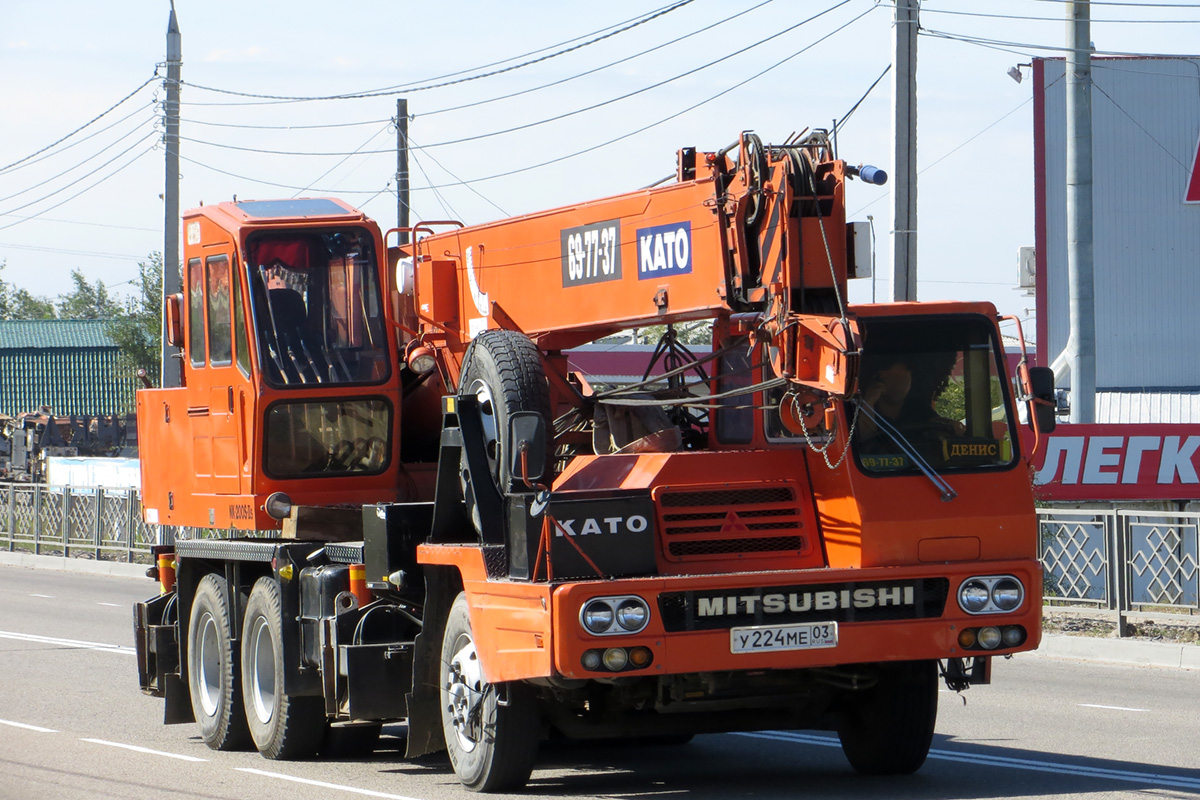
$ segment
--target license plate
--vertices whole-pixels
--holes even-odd
[[[730,644],[732,653],[740,653],[829,648],[836,647],[838,640],[838,630],[836,621],[826,623],[810,623],[774,626],[736,627],[730,630]]]

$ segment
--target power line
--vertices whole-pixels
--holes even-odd
[[[1004,19],[1024,21],[1042,21],[1064,23],[1064,17],[1050,17],[1010,14],[989,13],[978,11],[960,11],[931,8],[923,4],[920,9],[921,15],[936,14],[995,19]],[[1093,17],[1089,20],[1093,23],[1144,24],[1177,24],[1200,23],[1200,19],[1182,19],[1176,20],[1154,19],[1105,19]],[[895,2],[884,4],[891,8],[895,8]]]
[[[101,113],[79,127],[57,140],[23,158],[4,166],[0,168],[0,173],[6,172],[12,168],[19,165],[65,141],[96,122],[131,98],[159,77],[156,71],[154,76],[148,79],[131,92]]]
[[[323,96],[303,96],[269,95],[236,91],[189,83],[189,87],[221,94],[265,100],[291,102],[300,102],[367,98],[394,95],[403,93],[407,94],[459,84],[510,72],[529,66],[578,50],[640,26],[689,4],[695,0],[680,0],[655,12],[636,18],[629,24],[578,44],[555,51],[543,56],[484,73],[445,80],[438,78],[424,85],[402,84],[378,90]]]
[[[707,98],[680,111],[637,129],[579,151],[533,165],[488,176],[459,182],[455,184],[443,184],[433,188],[480,183],[537,169],[589,153],[644,132],[685,114],[711,102],[761,77],[829,39],[875,10],[878,6],[872,6],[824,36],[749,77]]]
[[[776,0],[764,0],[758,4],[713,23],[663,43],[655,45],[639,52],[574,75],[534,87],[504,95],[450,107],[423,112],[421,116],[426,117],[438,114],[466,109],[520,96],[556,86],[602,71],[674,45],[682,41],[713,29],[754,11]]]
[[[351,127],[360,127],[392,122],[390,118],[365,120],[354,122],[330,123],[302,125],[257,125],[230,123],[222,123],[182,117],[180,121],[202,126],[254,130],[279,130],[283,131],[300,130],[331,129]]]
[[[498,210],[503,216],[509,216],[508,212],[489,198],[484,195],[468,182],[463,181],[434,157],[433,155],[418,147],[422,154],[428,156],[435,164],[459,183],[454,185],[463,185],[475,194]],[[432,184],[429,188],[434,191],[436,196],[437,189],[444,187],[432,186]],[[411,135],[409,141],[412,142]]]
[[[391,120],[388,120],[384,127],[373,134],[355,151],[347,155],[311,182],[308,186],[303,189],[298,190],[294,197],[305,191],[309,190],[313,184],[323,179],[352,157],[360,152],[380,135],[388,130],[391,124]]]
[[[530,129],[601,108],[658,88],[710,68],[765,44],[789,33],[848,4],[854,0],[841,0],[830,7],[758,41],[684,72],[613,98],[539,120],[500,130],[424,145],[421,149],[428,150],[432,148],[467,143]],[[274,155],[328,157],[355,155],[359,153],[368,154],[390,153],[390,150],[338,152],[286,151],[223,144],[187,137],[186,141],[197,144],[245,152]]]
[[[157,143],[147,148],[119,167],[90,185],[82,189],[78,192],[45,209],[30,217],[24,217],[14,222],[7,225],[0,226],[0,230],[4,230],[34,218],[47,211],[57,208],[74,199],[122,171],[147,154],[157,148]],[[0,213],[0,216],[9,216],[11,212],[6,213]],[[120,154],[112,159],[114,160],[119,157]],[[137,144],[136,142],[130,149]]]
[[[248,176],[224,170],[180,154],[180,159],[210,171],[240,180],[247,181],[258,184],[291,190],[305,190],[304,186],[291,185]],[[351,195],[376,195],[376,190],[322,189],[312,189],[312,191],[324,194]]]
[[[132,136],[149,123],[153,125],[157,120],[154,116],[141,121],[134,127],[98,151],[79,162],[58,173],[7,196],[0,197],[0,202],[4,202],[20,195],[25,194],[41,187],[81,167],[119,144],[126,139]]]
[[[1113,97],[1093,80],[1092,87],[1101,93],[1105,97],[1152,141],[1187,173],[1191,166],[1182,162],[1164,145],[1147,130],[1140,122],[1118,103]]]
[[[0,248],[40,252],[47,252],[71,255],[104,258],[125,261],[144,257],[124,254],[110,253],[92,250],[78,250],[40,246],[0,243]]]
[[[864,93],[860,98],[841,119],[836,122],[834,126],[834,133],[840,131],[846,121],[848,120],[891,69],[892,64],[888,64],[876,79]]]
[[[1055,52],[1070,52],[1072,48],[1061,46],[1047,45],[992,39],[929,29],[921,28],[919,33],[923,35],[960,41],[964,43],[995,47],[1027,48],[1037,50],[1047,50]],[[1091,50],[1092,55],[1152,58],[1178,58],[1181,54],[1146,53],[1126,51],[1104,50]]]

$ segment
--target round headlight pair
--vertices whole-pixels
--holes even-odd
[[[644,629],[649,620],[649,607],[642,598],[634,596],[595,598],[586,603],[581,610],[580,619],[582,625],[590,634],[601,635],[636,633]]]
[[[969,614],[1002,613],[1014,611],[1021,605],[1024,595],[1023,585],[1013,576],[986,576],[970,578],[962,583],[959,592],[959,606]]]

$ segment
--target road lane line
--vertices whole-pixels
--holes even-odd
[[[303,784],[311,786],[390,800],[416,800],[416,798],[386,793],[354,787],[300,778],[284,774],[271,772],[250,768],[236,768],[237,771]]]
[[[0,724],[33,731],[45,733],[57,733],[57,730],[37,726],[18,722],[0,719]]]
[[[116,603],[100,602],[97,604],[101,606],[122,608],[126,607],[125,605]]]
[[[132,647],[102,643],[43,636],[5,631],[0,631],[0,639],[11,639],[65,647],[135,655],[137,651]]]
[[[46,599],[54,599],[54,596],[42,594],[32,593],[28,596]]]
[[[946,750],[930,749],[928,758],[936,760],[952,761],[968,764],[1020,769],[1078,777],[1099,778],[1134,783],[1142,783],[1161,787],[1200,790],[1200,779],[1166,774],[1106,768],[968,752],[957,752]],[[736,733],[732,735],[779,740],[830,747],[840,747],[840,741],[835,737],[788,732],[768,732],[764,733]]]
[[[1090,708],[1105,710],[1136,712],[1146,712],[1150,709],[1112,706],[1107,705],[1087,704],[1078,704],[1079,707]]]
[[[175,759],[193,762],[206,762],[207,759],[155,750],[139,746],[96,739],[82,738],[81,741],[133,751],[146,754],[162,756]]]

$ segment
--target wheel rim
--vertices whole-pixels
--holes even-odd
[[[200,620],[200,633],[197,639],[198,652],[196,659],[198,670],[196,684],[202,708],[207,716],[214,716],[218,708],[222,691],[221,682],[220,629],[211,613],[205,613]]]
[[[493,475],[498,475],[497,466],[500,455],[499,427],[495,402],[491,389],[487,383],[478,379],[473,385],[473,392],[477,400],[480,413],[483,432],[485,450],[489,461],[489,467]]]
[[[269,723],[273,717],[276,695],[276,676],[274,643],[266,620],[259,616],[254,622],[250,640],[252,659],[249,681],[252,703],[256,717],[263,724]]]
[[[482,730],[481,709],[485,686],[474,642],[469,635],[461,634],[455,642],[456,650],[447,667],[445,684],[448,695],[448,708],[459,746],[465,752],[471,752],[480,743]]]

